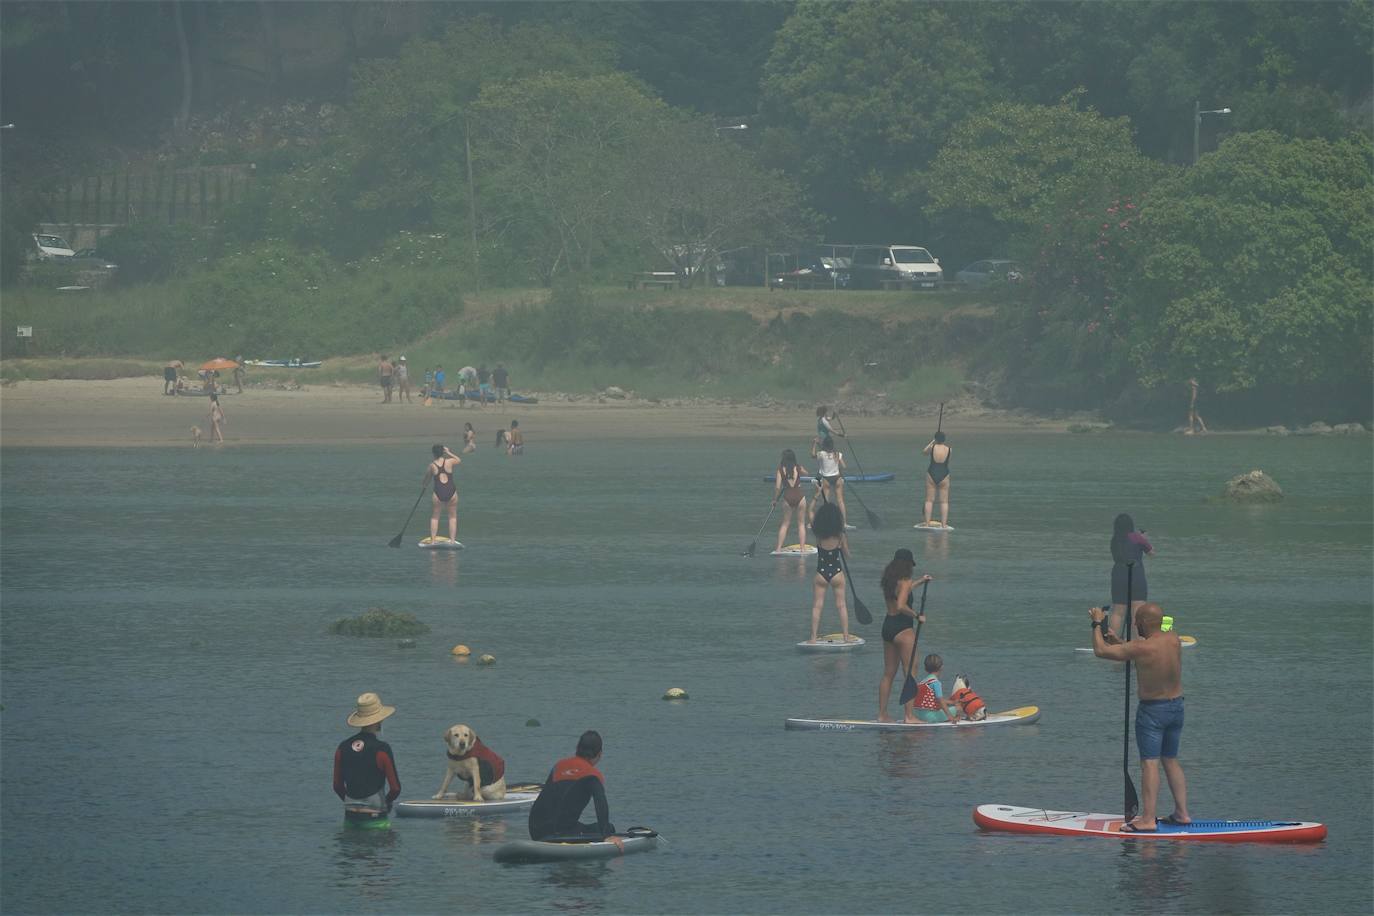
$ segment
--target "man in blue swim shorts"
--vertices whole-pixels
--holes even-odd
[[[1177,759],[1184,720],[1184,699],[1181,681],[1182,660],[1181,643],[1174,631],[1162,629],[1164,614],[1159,604],[1145,603],[1133,613],[1137,639],[1110,645],[1104,641],[1103,623],[1107,613],[1100,607],[1091,608],[1094,653],[1099,657],[1120,661],[1133,661],[1137,667],[1138,702],[1136,720],[1137,747],[1141,760],[1141,796],[1138,816],[1120,828],[1122,832],[1148,833],[1157,831],[1156,807],[1159,789],[1161,761],[1174,802],[1174,812],[1157,821],[1173,825],[1192,823],[1187,808],[1186,783],[1183,771]]]

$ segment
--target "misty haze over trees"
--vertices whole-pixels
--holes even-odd
[[[463,294],[494,286],[579,286],[573,304],[646,268],[704,278],[721,252],[831,241],[921,244],[939,256],[947,276],[977,258],[1016,258],[1024,267],[1024,282],[989,294],[994,332],[964,356],[974,369],[996,379],[1009,403],[1078,407],[1140,402],[1194,375],[1245,414],[1338,403],[1332,414],[1369,418],[1374,291],[1371,2],[752,3],[6,2],[0,4],[3,146],[3,282],[17,283],[33,229],[94,175],[115,175],[101,250],[120,264],[122,284],[173,285],[187,310],[235,312],[235,347],[348,347],[352,337],[310,337],[319,322],[403,321],[416,339],[457,312]],[[130,204],[150,175],[233,167],[243,191],[205,222],[173,223]]]

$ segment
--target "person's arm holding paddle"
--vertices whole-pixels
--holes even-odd
[[[1104,636],[1101,624],[1108,614],[1100,607],[1094,606],[1089,611],[1093,629],[1093,648],[1095,656],[1117,661],[1126,661],[1135,659],[1144,645],[1144,641],[1129,641],[1107,642]]]
[[[774,495],[772,499],[772,504],[776,505],[781,495],[785,483],[783,470],[780,466],[775,472],[775,488]]]

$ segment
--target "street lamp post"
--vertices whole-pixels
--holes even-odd
[[[1193,133],[1193,164],[1197,163],[1199,156],[1199,134],[1201,121],[1203,115],[1228,115],[1232,112],[1229,107],[1213,110],[1200,110],[1200,102],[1195,100],[1194,128]]]

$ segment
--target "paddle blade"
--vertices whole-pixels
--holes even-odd
[[[870,625],[873,621],[873,617],[863,602],[858,599],[856,594],[854,598],[856,620],[863,625]]]
[[[915,699],[918,689],[918,684],[914,677],[908,673],[900,695],[899,702],[904,705]]]
[[[756,549],[757,542],[755,539],[743,553],[743,556],[751,558],[754,557]]]
[[[1138,800],[1135,787],[1128,772],[1125,776],[1125,796],[1124,819],[1129,821],[1135,818],[1138,812]]]
[[[401,544],[404,535],[404,531],[396,536],[389,542],[388,546],[392,548],[399,548]]]
[[[865,507],[865,510],[870,527],[874,529],[878,529],[882,527],[882,523],[880,517],[874,512]]]

